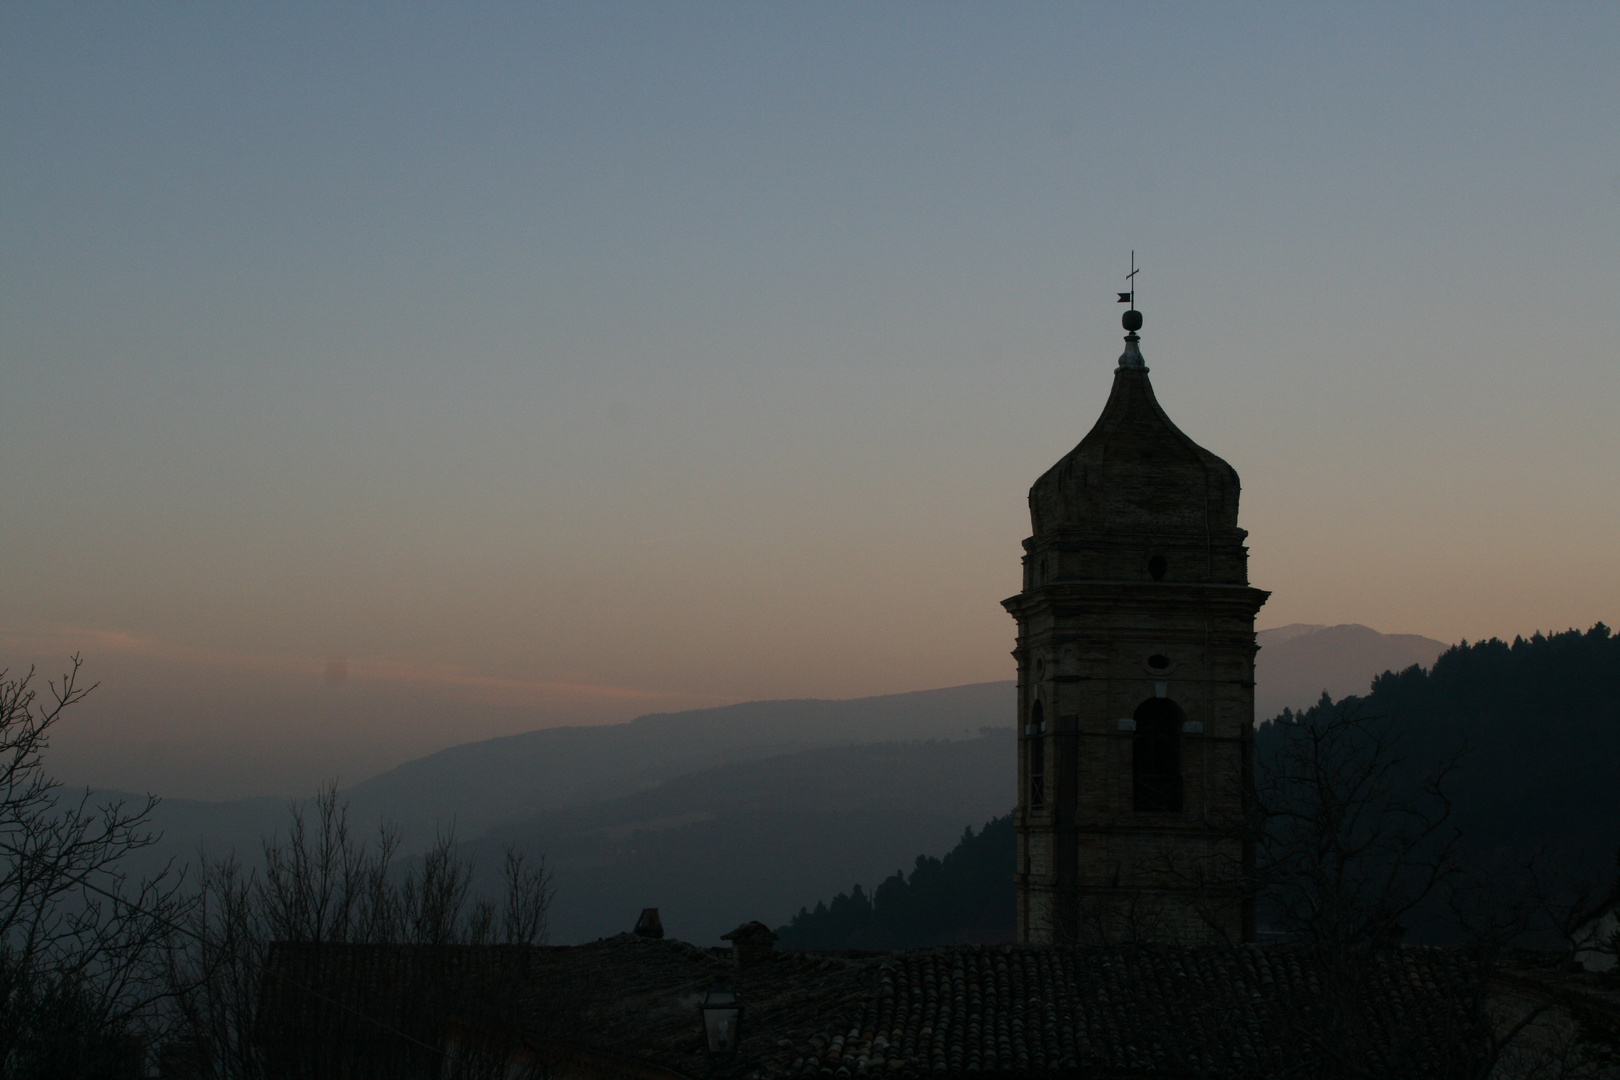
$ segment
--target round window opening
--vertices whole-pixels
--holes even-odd
[[[1163,670],[1169,668],[1171,663],[1170,659],[1166,656],[1162,654],[1154,654],[1148,658],[1147,662],[1149,667],[1155,670]]]
[[[1162,581],[1166,576],[1168,565],[1166,557],[1162,555],[1153,555],[1148,562],[1148,570],[1153,580]]]

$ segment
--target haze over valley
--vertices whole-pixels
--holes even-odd
[[[560,888],[552,923],[559,943],[617,933],[642,906],[660,906],[669,927],[704,942],[750,918],[783,921],[798,907],[862,881],[874,884],[922,853],[942,854],[968,828],[1008,812],[1013,784],[1013,683],[996,682],[864,699],[767,701],[645,717],[621,724],[551,728],[451,747],[342,788],[352,827],[367,834],[385,820],[399,828],[405,856],[418,854],[442,831],[452,829],[489,875],[508,841],[547,855]],[[1363,692],[1382,671],[1432,664],[1445,645],[1413,635],[1384,635],[1365,627],[1296,625],[1261,632],[1256,699],[1268,703],[1260,718],[1313,704],[1325,690],[1336,698]],[[153,815],[165,841],[138,857],[141,869],[233,850],[253,862],[261,836],[287,831],[288,801],[263,797],[222,803],[167,798]]]

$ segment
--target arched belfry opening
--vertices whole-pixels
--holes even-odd
[[[1029,746],[1028,799],[1031,806],[1044,806],[1045,758],[1045,718],[1042,703],[1037,699],[1031,706],[1028,730]]]
[[[1023,542],[1023,590],[1003,603],[1017,623],[1016,657],[1019,677],[1018,914],[1021,941],[1064,942],[1129,932],[1132,914],[1151,907],[1164,935],[1181,941],[1253,937],[1253,905],[1239,870],[1253,855],[1242,838],[1252,758],[1254,618],[1269,594],[1248,585],[1246,532],[1238,526],[1239,480],[1234,468],[1180,431],[1157,402],[1140,345],[1141,314],[1132,309],[1123,321],[1127,333],[1107,403],[1089,433],[1030,487],[1031,536]],[[1176,867],[1230,867],[1225,878],[1203,873],[1195,896]]]
[[[1133,717],[1135,729],[1131,750],[1132,799],[1133,809],[1140,812],[1180,812],[1183,808],[1183,792],[1180,745],[1185,714],[1176,703],[1166,698],[1149,698],[1136,709]]]

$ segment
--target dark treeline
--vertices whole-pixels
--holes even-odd
[[[1414,782],[1455,757],[1444,786],[1451,803],[1448,825],[1460,832],[1457,854],[1464,868],[1483,875],[1507,866],[1521,867],[1539,854],[1578,872],[1612,874],[1613,853],[1620,842],[1620,787],[1614,782],[1620,757],[1620,640],[1601,622],[1588,630],[1455,645],[1426,670],[1416,666],[1376,677],[1368,694],[1333,701],[1325,694],[1315,706],[1297,713],[1287,710],[1257,731],[1256,754],[1261,773],[1283,752],[1290,725],[1318,725],[1348,716],[1379,718],[1398,734],[1404,772]],[[920,856],[909,879],[898,873],[869,894],[860,887],[801,912],[779,932],[784,948],[891,948],[968,939],[990,928],[1011,928],[1014,916],[1015,835],[1010,816],[991,821],[977,837],[970,832],[942,861]]]
[[[1011,886],[1015,865],[1014,830],[1010,814],[989,821],[976,836],[969,826],[956,846],[941,859],[919,855],[909,877],[901,870],[883,881],[870,895],[857,883],[849,894],[840,893],[830,903],[818,902],[814,910],[801,909],[791,922],[777,931],[782,947],[806,949],[889,949],[967,941],[1011,940],[1015,931],[1014,895]]]
[[[1511,644],[1497,639],[1454,645],[1428,671],[1416,666],[1376,677],[1367,696],[1322,701],[1310,709],[1278,718],[1314,722],[1350,708],[1390,719],[1401,733],[1403,754],[1419,771],[1457,754],[1461,756],[1446,786],[1453,801],[1453,821],[1462,831],[1462,853],[1471,861],[1520,858],[1539,849],[1555,849],[1572,856],[1604,858],[1620,843],[1620,788],[1615,781],[1620,762],[1620,640],[1601,622],[1589,630],[1516,638]],[[1278,745],[1280,725],[1267,722],[1258,730],[1256,755],[1262,762]]]

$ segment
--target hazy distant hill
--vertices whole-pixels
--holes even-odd
[[[643,717],[621,725],[557,728],[456,746],[398,767],[346,790],[354,826],[368,832],[385,817],[404,828],[408,851],[418,849],[438,826],[454,822],[459,836],[473,841],[491,828],[573,807],[625,798],[686,774],[821,747],[937,739],[962,739],[988,727],[1005,727],[1013,721],[1013,683],[999,682],[844,701],[808,700],[769,701]],[[1309,705],[1326,689],[1335,694],[1364,693],[1375,674],[1433,662],[1443,644],[1412,635],[1383,635],[1362,626],[1293,626],[1261,632],[1257,676],[1258,718],[1273,716],[1284,704]],[[822,880],[820,868],[807,872],[817,883],[810,891],[783,892],[780,910],[755,910],[745,917],[781,921],[804,903],[847,889],[853,880],[880,881],[923,851],[943,852],[963,828],[1004,812],[1012,801],[1013,777],[992,768],[994,799],[953,816],[862,818],[851,854],[882,851],[893,865],[880,865],[870,873],[853,864]],[[262,835],[285,828],[286,804],[273,798],[217,803],[167,799],[154,819],[167,838],[131,868],[142,871],[170,857],[189,861],[201,845],[218,852],[234,846],[251,857]],[[583,894],[627,903],[600,874]],[[617,928],[624,917],[614,912],[588,932]],[[937,842],[920,842],[930,828],[938,832]],[[760,828],[767,819],[759,809],[751,819]],[[778,831],[794,836],[791,819]],[[822,813],[805,804],[796,814]],[[682,833],[683,844],[699,832]]]
[[[764,701],[676,713],[645,715],[626,724],[548,729],[453,747],[405,764],[347,790],[353,813],[365,821],[385,814],[414,836],[431,832],[436,823],[455,820],[461,835],[473,837],[495,824],[533,815],[541,811],[629,794],[677,776],[718,765],[773,756],[818,746],[971,737],[987,726],[1010,726],[1014,720],[1014,683],[997,682],[841,701],[812,699]]]
[[[496,824],[531,817],[545,810],[602,800],[648,788],[673,777],[730,762],[751,760],[819,746],[977,736],[981,728],[1011,725],[1014,713],[1013,683],[1006,681],[841,701],[809,699],[756,702],[669,714],[653,714],[619,725],[555,728],[457,746],[407,763],[346,790],[353,823],[368,832],[385,817],[402,827],[408,852],[430,840],[436,828],[454,823],[458,835],[471,840]],[[172,857],[184,861],[193,857],[200,843],[217,852],[234,846],[248,855],[257,851],[259,836],[285,827],[288,809],[282,799],[260,798],[230,802],[164,800],[153,820],[166,839],[139,860],[142,870]]]
[[[1373,678],[1386,671],[1401,671],[1415,664],[1428,668],[1447,647],[1446,643],[1417,635],[1383,634],[1359,624],[1324,625],[1294,624],[1258,632],[1259,652],[1256,659],[1256,720],[1270,719],[1286,708],[1301,709],[1316,703],[1324,689],[1334,698],[1367,693]]]
[[[475,836],[492,825],[554,808],[626,794],[698,769],[827,745],[941,738],[959,739],[987,726],[1010,725],[1014,715],[1014,684],[997,682],[842,701],[809,699],[753,702],[724,707],[645,716],[621,725],[555,728],[453,747],[404,764],[347,790],[358,820],[389,816],[414,837],[425,836],[439,823],[454,819],[462,836]],[[1325,689],[1336,696],[1365,692],[1376,674],[1432,662],[1446,644],[1414,635],[1385,635],[1358,625],[1319,627],[1299,624],[1262,632],[1257,677],[1257,719],[1273,716],[1285,705],[1307,706]]]
[[[657,906],[668,933],[688,941],[719,945],[718,936],[753,918],[778,926],[803,904],[862,880],[875,883],[914,863],[918,851],[946,851],[967,826],[1007,813],[1015,797],[1015,742],[1010,726],[967,741],[895,743],[819,749],[711,769],[670,780],[654,788],[592,805],[559,810],[495,830],[465,847],[492,876],[505,843],[517,842],[547,854],[557,876],[552,941],[566,944],[628,930],[642,907]]]

